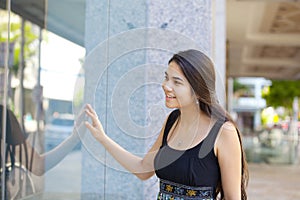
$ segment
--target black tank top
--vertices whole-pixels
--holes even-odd
[[[209,132],[208,136],[198,144],[196,146],[186,150],[177,150],[170,147],[167,143],[167,138],[170,130],[172,126],[180,114],[180,110],[174,110],[169,116],[165,127],[162,144],[154,160],[155,172],[158,178],[190,186],[201,187],[207,186],[215,188],[220,180],[220,170],[218,160],[214,153],[214,143],[220,128],[224,122],[217,121]]]

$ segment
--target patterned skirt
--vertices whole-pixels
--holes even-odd
[[[193,187],[180,184],[165,180],[161,179],[160,180],[160,190],[158,194],[157,200],[214,200],[214,191],[213,187]]]

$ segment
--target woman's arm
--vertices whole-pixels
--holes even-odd
[[[241,151],[241,147],[237,132],[235,127],[231,122],[226,122],[222,127],[217,139],[216,144],[216,153],[220,167],[221,173],[222,186],[224,191],[224,195],[226,200],[241,200],[241,174],[242,166]]]
[[[150,178],[154,173],[154,158],[162,142],[163,132],[162,130],[158,138],[152,147],[143,158],[137,156],[129,152],[122,147],[106,135],[103,129],[101,122],[99,121],[96,113],[90,105],[86,105],[86,111],[87,115],[92,119],[92,123],[86,122],[86,126],[90,131],[97,141],[99,141],[112,156],[127,170],[135,175],[142,180]]]

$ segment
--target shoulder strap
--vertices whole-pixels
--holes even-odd
[[[203,142],[203,143],[199,151],[199,158],[203,158],[214,148],[214,144],[217,136],[221,127],[225,122],[224,119],[222,120],[217,120],[214,125],[210,131],[208,135]]]
[[[167,143],[167,139],[169,132],[173,125],[176,120],[180,114],[180,112],[177,108],[176,110],[172,111],[169,116],[166,123],[164,130],[162,145],[165,145]]]

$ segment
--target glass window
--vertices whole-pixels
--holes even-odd
[[[78,20],[73,16],[85,10],[85,1],[77,1],[70,6],[68,1],[55,2],[39,1],[12,1],[0,1],[0,65],[1,131],[4,123],[6,126],[6,132],[0,136],[6,137],[6,145],[1,145],[1,161],[1,199],[80,199],[81,193],[81,144],[80,139],[74,132],[74,114],[82,101],[84,93],[83,87],[84,79],[84,73],[82,66],[85,55],[84,40],[84,29],[85,13],[81,13],[82,17]],[[7,108],[6,118],[4,119],[2,113]],[[65,11],[72,9],[69,14]],[[9,51],[8,59],[5,57]]]

